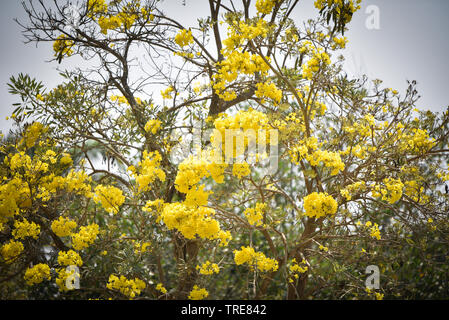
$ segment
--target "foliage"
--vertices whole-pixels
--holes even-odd
[[[381,80],[351,79],[344,73],[339,55],[347,40],[343,35],[361,1],[347,0],[314,1],[319,16],[300,27],[291,17],[299,0],[242,0],[239,5],[218,0],[209,0],[210,15],[188,29],[163,11],[161,1],[87,0],[80,8],[76,25],[69,13],[70,2],[58,1],[24,5],[29,20],[22,24],[27,41],[53,41],[54,60],[83,58],[89,66],[60,73],[64,81],[52,90],[26,75],[10,78],[9,91],[20,98],[12,115],[17,129],[1,141],[0,230],[0,296],[5,299],[26,298],[65,299],[347,299],[448,298],[449,195],[444,183],[449,180],[447,159],[449,110],[443,113],[417,110],[416,82],[409,82],[404,95],[390,88],[383,88]],[[262,154],[249,154],[252,144],[267,144],[271,152],[277,151],[275,170],[266,170]],[[381,273],[379,290],[366,289],[366,266],[378,265]],[[73,290],[66,280],[79,275],[80,287]],[[226,132],[232,130],[236,137],[226,140]],[[79,274],[74,274],[70,266],[77,266]]]

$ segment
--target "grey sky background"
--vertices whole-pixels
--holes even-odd
[[[357,76],[365,74],[372,79],[378,78],[384,81],[383,85],[396,89],[401,93],[405,92],[406,80],[416,80],[421,98],[417,107],[434,111],[444,110],[449,104],[449,36],[449,0],[362,0],[362,7],[354,16],[347,35],[349,42],[343,53],[346,59],[345,68],[348,73]],[[0,130],[6,134],[13,122],[4,119],[13,111],[12,104],[18,99],[8,93],[7,84],[10,76],[26,73],[42,82],[51,89],[63,80],[58,74],[57,67],[64,69],[83,62],[79,59],[66,59],[59,67],[56,62],[48,63],[53,54],[51,43],[43,43],[36,47],[35,43],[25,45],[20,26],[13,22],[14,17],[26,23],[24,11],[20,0],[2,0],[0,4],[0,28],[2,43],[0,54],[1,71],[0,76],[0,94],[2,98],[0,108]],[[166,0],[164,5],[169,13],[176,17],[186,26],[196,25],[196,18],[208,15],[208,6],[205,0],[185,0],[185,7],[182,0]],[[319,14],[313,5],[314,0],[302,0],[296,9],[295,18],[299,24],[303,19]],[[364,25],[369,15],[365,11],[368,5],[378,6],[380,15],[380,30],[370,30]]]

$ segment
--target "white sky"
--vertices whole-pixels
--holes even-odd
[[[350,41],[344,52],[346,60],[346,72],[357,75],[366,74],[372,79],[377,78],[384,80],[384,85],[404,93],[406,88],[406,80],[417,80],[421,99],[418,104],[419,109],[444,110],[449,104],[449,65],[447,61],[449,54],[449,38],[446,34],[449,30],[449,0],[362,0],[362,8],[355,15],[349,26],[349,31],[346,35]],[[17,98],[9,94],[6,84],[10,76],[25,73],[40,80],[50,88],[62,81],[57,70],[57,63],[48,63],[53,54],[51,44],[24,44],[20,27],[11,19],[18,18],[22,21],[26,21],[21,1],[7,0],[0,3],[0,28],[2,35],[0,87],[1,100],[0,117],[0,130],[6,133],[13,122],[4,120],[13,110],[12,103],[17,102]],[[208,2],[204,0],[185,0],[185,7],[182,0],[166,0],[165,4],[168,12],[183,23],[186,27],[196,25],[196,19],[208,14]],[[302,0],[296,9],[295,18],[300,25],[305,18],[315,16],[319,13],[313,6],[313,0]],[[380,15],[380,30],[371,30],[365,27],[365,23],[369,16],[365,11],[369,5],[378,6]],[[67,59],[59,67],[68,68],[82,61]]]

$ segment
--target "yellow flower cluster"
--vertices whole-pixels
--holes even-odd
[[[74,279],[75,277],[79,278],[81,276],[80,275],[76,268],[57,268],[56,271],[58,275],[55,280],[55,282],[61,292],[65,292],[70,290],[66,285],[67,279]]]
[[[304,197],[304,203],[305,215],[309,217],[318,219],[319,218],[335,214],[338,208],[338,204],[331,196],[326,193],[320,193],[314,192]]]
[[[149,242],[141,242],[143,243],[136,242],[134,245],[134,253],[137,254],[141,254],[147,252],[149,247],[151,246],[151,243]]]
[[[247,111],[241,110],[233,116],[229,116],[225,114],[221,114],[214,122],[215,129],[211,137],[212,144],[217,154],[224,151],[226,159],[231,160],[228,158],[236,158],[243,155],[250,142],[257,143],[261,140],[266,142],[268,144],[273,144],[278,142],[270,135],[270,127],[268,123],[268,116],[264,113],[250,108]],[[232,147],[232,153],[226,150],[230,150],[229,143]],[[234,136],[236,141],[241,143],[234,143]]]
[[[103,14],[107,12],[108,8],[107,4],[105,0],[88,0],[87,8],[88,10],[88,16],[92,17],[96,15],[97,14]]]
[[[113,95],[109,97],[112,102],[118,102],[120,104],[125,104],[129,105],[129,103],[126,97],[124,96]]]
[[[158,283],[156,286],[156,290],[160,291],[161,293],[166,294],[167,292],[166,288],[164,287],[162,283]]]
[[[309,156],[306,156],[306,158],[312,166],[317,166],[321,162],[327,167],[331,169],[331,176],[335,175],[344,170],[345,166],[338,152],[332,152],[325,150],[321,150],[319,149],[315,151]]]
[[[198,272],[203,275],[211,275],[215,273],[218,274],[220,270],[217,264],[216,263],[212,263],[209,261],[204,262],[201,266],[197,265],[196,269],[200,271]]]
[[[245,44],[247,41],[255,39],[258,37],[266,38],[268,34],[269,27],[266,21],[260,18],[258,21],[254,23],[248,24],[240,20],[234,20],[232,24],[228,26],[228,31],[227,38],[223,42],[224,47],[223,54],[227,55],[237,48]]]
[[[256,203],[256,207],[254,208],[247,208],[244,212],[245,215],[248,221],[251,225],[258,226],[262,225],[263,213],[265,210],[267,206],[265,203]]]
[[[331,175],[335,175],[344,170],[345,165],[341,158],[340,154],[341,153],[318,149],[318,142],[316,137],[311,137],[304,140],[299,141],[288,151],[292,162],[298,165],[302,159],[306,159],[310,164],[312,166],[317,166],[323,163],[325,167],[331,169]]]
[[[160,120],[156,120],[152,119],[148,121],[145,126],[145,131],[147,132],[151,132],[154,136],[159,130],[162,122]]]
[[[51,228],[54,233],[59,237],[64,237],[69,236],[71,235],[73,230],[77,227],[77,223],[74,221],[64,217],[60,216],[58,220],[54,220],[51,225]]]
[[[234,260],[237,265],[247,264],[252,267],[256,266],[259,271],[263,272],[274,271],[278,271],[278,263],[275,259],[267,258],[263,252],[257,252],[251,247],[246,247],[242,246],[240,250],[234,250]]]
[[[346,47],[346,44],[348,41],[346,37],[342,37],[340,38],[334,37],[333,40],[334,40],[334,44],[332,48],[334,49],[338,48],[342,48],[342,49]]]
[[[97,224],[93,223],[92,224],[85,226],[81,227],[79,232],[74,234],[73,233],[71,237],[72,241],[72,247],[76,250],[78,251],[88,247],[90,245],[94,242],[99,232],[99,227]]]
[[[378,227],[378,225],[379,224],[375,223],[374,224],[370,229],[370,236],[377,239],[378,240],[382,239],[381,238],[380,231]]]
[[[25,271],[24,278],[27,284],[27,285],[32,286],[32,285],[41,283],[44,279],[50,280],[51,278],[49,265],[41,263],[33,266],[34,267],[29,268]]]
[[[24,217],[22,221],[15,220],[14,225],[15,229],[12,232],[13,237],[16,239],[24,239],[27,237],[31,237],[35,239],[37,239],[40,233],[40,226],[34,222],[30,222],[26,219]]]
[[[39,122],[35,122],[27,128],[24,134],[24,139],[26,147],[29,148],[33,147],[41,135],[43,133],[49,129]]]
[[[73,161],[70,155],[71,154],[63,153],[60,159],[60,162],[61,166],[71,166],[73,163]]]
[[[241,163],[234,163],[233,165],[232,174],[238,178],[238,179],[242,179],[242,177],[248,176],[251,172],[251,170],[249,164],[245,162]]]
[[[259,13],[264,14],[268,14],[272,11],[275,4],[276,4],[276,0],[257,0],[256,3],[256,8]]]
[[[233,90],[227,89],[227,85],[236,80],[240,76],[250,76],[255,74],[256,72],[263,76],[267,74],[269,66],[259,54],[252,54],[247,51],[243,52],[236,50],[231,50],[228,54],[223,50],[227,57],[221,62],[217,63],[218,73],[213,75],[213,88],[218,96],[225,101],[230,101],[236,98],[238,94]],[[232,40],[232,42],[238,41],[240,40]]]
[[[175,186],[177,190],[183,193],[188,193],[192,188],[194,186],[200,182],[203,177],[209,177],[210,173],[208,169],[208,162],[205,160],[207,159],[191,156],[182,161],[178,166],[178,172],[175,181]]]
[[[112,274],[110,276],[106,287],[111,290],[118,290],[124,295],[132,299],[140,294],[143,289],[147,288],[145,282],[137,278],[128,280],[125,276],[121,275],[120,278]]]
[[[175,37],[175,41],[178,45],[182,47],[186,46],[194,42],[193,36],[191,30],[181,29],[179,32]]]
[[[345,187],[345,188],[340,190],[340,194],[344,197],[345,197],[347,201],[350,201],[352,198],[352,196],[358,193],[363,192],[366,190],[366,185],[365,181],[359,181]]]
[[[69,192],[74,192],[80,195],[83,195],[89,198],[92,196],[90,184],[92,180],[90,176],[87,175],[85,171],[74,171],[73,169],[66,175],[65,179],[61,177],[55,177],[54,181],[55,187],[63,187]]]
[[[377,198],[382,197],[381,199],[387,201],[391,204],[395,203],[401,199],[403,193],[404,185],[400,179],[389,178],[385,178],[383,181],[384,186],[380,185],[381,184],[376,184],[372,190],[372,196]]]
[[[307,62],[307,63],[302,66],[303,77],[309,80],[311,80],[316,73],[320,70],[320,67],[323,67],[331,64],[331,59],[330,61],[329,55],[320,48],[318,49],[314,49],[313,48],[311,57]]]
[[[203,185],[199,185],[201,186],[194,186],[193,188],[189,189],[188,193],[186,194],[185,205],[192,207],[202,206],[206,206],[208,203],[208,198],[209,194],[214,193],[211,191],[204,191],[205,186]]]
[[[169,229],[177,229],[186,239],[194,239],[197,234],[201,238],[212,240],[220,238],[223,236],[223,232],[220,228],[218,221],[212,218],[215,214],[214,210],[210,208],[202,207],[197,208],[188,206],[182,203],[172,203],[165,205],[161,216],[163,221],[168,228]]]
[[[59,36],[58,36],[53,45],[54,56],[57,57],[62,56],[60,57],[67,56],[71,56],[74,52],[73,50],[74,42],[73,40],[69,40],[67,36],[63,34]]]
[[[171,86],[168,87],[164,90],[161,91],[161,95],[163,99],[170,99],[172,98],[171,94],[174,90],[175,89]]]
[[[148,152],[145,150],[142,156],[142,160],[138,163],[139,169],[137,173],[134,167],[127,168],[132,171],[137,183],[139,192],[151,190],[151,185],[157,178],[161,181],[165,181],[166,176],[164,171],[159,168],[162,158],[158,151]]]
[[[292,263],[289,267],[290,272],[294,275],[292,276],[294,277],[289,279],[289,283],[294,282],[293,278],[295,278],[296,279],[298,279],[300,274],[306,273],[308,271],[308,267],[306,261],[304,259],[298,264],[295,257],[291,262]]]
[[[155,212],[157,217],[157,220],[155,221],[159,222],[161,218],[160,216],[166,203],[161,199],[157,199],[155,200],[148,200],[145,205],[142,209],[142,211],[147,212]],[[153,210],[153,206],[154,208],[156,210]]]
[[[12,217],[19,213],[19,209],[31,205],[30,192],[29,186],[27,182],[22,181],[21,179],[16,177],[5,183],[5,179],[0,186],[0,217]]]
[[[209,295],[208,291],[204,288],[201,288],[196,285],[194,285],[194,286],[190,293],[188,297],[191,300],[201,300],[205,298]]]
[[[400,132],[399,133],[397,138],[399,142],[399,150],[402,152],[411,152],[415,154],[420,154],[428,152],[431,148],[435,146],[435,139],[429,137],[427,130],[424,130],[413,128],[410,133]]]
[[[114,15],[108,17],[106,16],[102,16],[98,19],[98,23],[101,29],[101,33],[105,34],[106,35],[108,31],[109,30],[113,30],[119,28],[123,23],[124,22],[122,18],[118,16]]]
[[[113,186],[98,185],[95,189],[95,194],[93,198],[96,204],[100,203],[106,211],[116,214],[125,200],[125,196],[123,194],[122,190]]]
[[[22,252],[24,249],[22,242],[11,240],[7,243],[6,243],[1,247],[0,252],[2,256],[6,263],[11,263],[15,261]]]
[[[68,266],[72,265],[81,266],[83,265],[83,261],[82,259],[78,253],[72,250],[67,250],[69,251],[61,251],[58,253],[58,257],[57,261],[60,266]]]
[[[266,82],[264,83],[257,83],[257,86],[256,84],[257,89],[255,92],[256,97],[260,98],[262,99],[262,103],[265,103],[265,98],[269,98],[273,100],[276,104],[278,104],[282,98],[282,90],[278,89],[274,83],[272,82]]]

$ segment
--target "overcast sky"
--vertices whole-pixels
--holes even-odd
[[[422,97],[418,104],[419,109],[430,109],[434,111],[441,111],[449,105],[449,39],[449,0],[363,0],[361,9],[355,15],[349,26],[348,38],[349,43],[344,53],[347,60],[345,66],[348,73],[357,75],[366,74],[372,79],[377,78],[383,80],[385,86],[394,88],[403,93],[406,87],[406,80],[417,80],[418,90]],[[13,109],[11,105],[18,98],[8,94],[7,84],[10,76],[25,73],[40,80],[50,88],[61,82],[55,61],[51,63],[45,62],[52,58],[53,52],[50,44],[40,44],[37,48],[34,43],[25,45],[20,27],[14,22],[13,17],[26,22],[21,0],[7,0],[0,3],[0,25],[2,44],[0,62],[1,66],[0,87],[1,102],[0,115],[0,128],[5,134],[11,126],[11,120],[6,121],[5,117],[10,115]],[[208,6],[205,0],[185,0],[185,7],[182,0],[165,0],[168,12],[182,21],[185,26],[194,25],[197,17],[207,15]],[[317,11],[313,6],[313,0],[301,0],[294,17],[300,22],[304,18],[316,16]],[[367,19],[371,19],[373,11],[366,12],[367,8],[379,9],[379,29],[369,29],[366,25]],[[69,67],[74,64],[68,59],[58,67]]]

